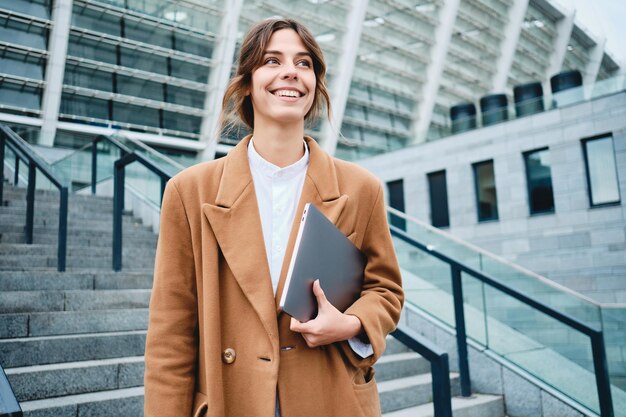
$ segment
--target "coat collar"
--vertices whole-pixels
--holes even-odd
[[[214,205],[211,203],[203,204],[202,211],[209,222],[224,256],[240,287],[259,316],[272,342],[278,348],[277,304],[280,298],[299,225],[299,216],[295,217],[288,241],[276,295],[273,294],[262,229],[254,186],[248,160],[247,149],[251,136],[247,136],[225,156],[224,166]],[[348,197],[340,194],[335,166],[332,158],[310,137],[304,137],[310,152],[309,164],[296,214],[301,213],[306,203],[314,203],[334,224],[339,219]]]

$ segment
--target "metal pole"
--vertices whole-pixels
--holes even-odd
[[[20,159],[16,151],[15,156],[15,161],[14,180],[13,182],[15,187],[16,186],[19,184],[19,169]]]
[[[590,335],[592,346],[592,350],[598,395],[601,417],[613,417],[614,413],[612,399],[611,387],[609,377],[607,361],[602,331],[598,331]]]
[[[5,142],[4,133],[0,131],[0,205],[4,205],[3,195],[4,187],[4,169],[5,161],[4,163],[5,151]]]
[[[113,230],[113,253],[112,266],[114,271],[121,271],[122,267],[122,213],[124,206],[124,188],[125,166],[119,163],[121,161],[119,160],[115,162],[114,171],[114,207]]]
[[[160,204],[162,204],[162,200],[164,195],[166,185],[168,181],[169,180],[164,177],[161,177],[161,185]]]
[[[439,359],[431,362],[432,387],[434,410],[434,417],[453,417],[451,406],[451,393],[449,367],[448,354],[444,354],[439,357]]]
[[[467,340],[465,324],[463,300],[463,294],[461,276],[461,271],[457,266],[451,265],[452,284],[454,303],[457,342],[461,391],[461,395],[465,397],[471,396],[471,386],[468,361]]]
[[[26,234],[26,244],[33,244],[33,234],[34,212],[35,187],[36,183],[36,170],[35,161],[29,158],[29,169],[27,189],[27,203],[26,224],[25,228]]]
[[[95,140],[92,144],[92,161],[91,168],[92,166],[91,175],[91,191],[92,195],[96,195],[97,170],[97,140]]]
[[[58,243],[57,270],[61,272],[65,271],[66,267],[67,231],[68,205],[68,191],[67,187],[61,187],[60,192],[59,224],[58,235]]]

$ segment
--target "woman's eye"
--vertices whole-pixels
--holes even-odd
[[[312,66],[310,62],[306,60],[301,60],[303,61],[299,61],[298,64],[299,65],[309,68]]]
[[[279,61],[274,58],[269,58],[265,60],[265,64],[277,64],[278,62]]]

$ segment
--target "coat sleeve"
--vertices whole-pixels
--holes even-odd
[[[148,328],[145,355],[145,371],[144,380],[145,390],[144,405],[145,417],[190,416],[194,395],[198,338],[197,333],[197,296],[195,279],[193,251],[189,223],[184,205],[173,178],[168,183],[164,193],[161,211],[160,230],[156,255],[153,286],[150,303]]]
[[[404,298],[400,272],[388,225],[382,187],[379,182],[378,191],[365,231],[361,249],[367,256],[367,264],[365,269],[363,289],[360,298],[344,312],[356,316],[360,319],[366,335],[373,348],[374,354],[363,359],[355,355],[347,342],[341,342],[345,354],[355,366],[365,368],[372,366],[385,350],[386,338],[387,334],[394,330],[399,320]]]

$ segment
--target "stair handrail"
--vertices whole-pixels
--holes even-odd
[[[68,187],[54,172],[51,166],[42,158],[37,153],[27,142],[14,132],[6,124],[0,124],[0,159],[2,162],[2,168],[0,171],[0,201],[3,200],[5,146],[8,142],[15,148],[20,151],[15,153],[28,164],[27,197],[26,223],[25,230],[27,244],[33,244],[34,214],[35,191],[36,181],[36,173],[37,169],[46,176],[51,183],[59,189],[60,195],[58,236],[57,261],[57,270],[61,272],[66,270],[67,236],[68,200]]]
[[[23,417],[23,412],[17,400],[14,392],[4,370],[0,364],[0,417]]]
[[[132,152],[131,150],[112,136],[100,135],[90,143],[92,149],[91,154],[92,158],[91,169],[91,191],[92,195],[96,195],[97,173],[97,144],[101,142],[109,142],[120,150],[122,156]]]
[[[434,417],[452,417],[451,394],[450,374],[448,353],[444,350],[413,330],[405,326],[399,326],[391,335],[410,349],[419,354],[430,362],[432,379],[431,382],[434,411]]]
[[[113,187],[114,191],[113,202],[114,207],[113,214],[113,241],[112,266],[114,271],[121,271],[122,267],[122,225],[122,216],[124,208],[125,172],[125,167],[133,162],[137,162],[141,164],[149,170],[159,176],[161,180],[161,185],[160,202],[162,202],[165,187],[171,176],[158,166],[142,154],[133,151],[124,155],[114,162],[114,183]]]
[[[472,276],[482,282],[514,298],[520,302],[551,317],[556,320],[582,333],[590,338],[599,404],[601,417],[614,417],[614,412],[604,339],[602,330],[593,327],[576,318],[561,312],[531,297],[524,294],[491,276],[462,263],[430,246],[417,241],[397,226],[389,225],[391,235],[396,237],[413,247],[444,262],[450,266],[454,307],[456,333],[461,389],[461,395],[467,397],[471,395],[471,385],[468,361],[467,338],[465,327],[465,318],[463,304],[463,283],[461,277],[462,272]]]

